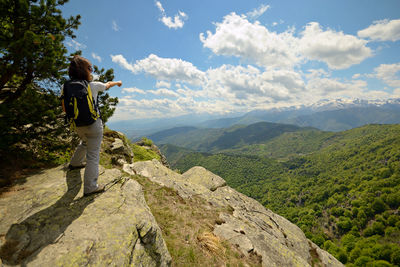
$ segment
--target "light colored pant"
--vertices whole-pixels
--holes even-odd
[[[78,135],[81,139],[80,143],[76,149],[70,163],[73,166],[78,166],[83,164],[86,156],[86,166],[84,174],[84,193],[89,193],[97,189],[98,187],[97,181],[99,173],[99,168],[100,152],[101,144],[103,136],[103,127],[101,119],[97,119],[94,123],[88,126],[77,127],[76,131]]]

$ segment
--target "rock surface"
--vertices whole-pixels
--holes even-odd
[[[211,175],[206,169],[195,167],[181,175],[170,170],[158,162],[154,161],[139,162],[124,165],[124,171],[133,174],[137,174],[147,177],[151,180],[160,184],[175,189],[183,197],[191,197],[195,195],[202,197],[214,205],[221,207],[230,207],[233,213],[220,213],[220,219],[214,227],[214,234],[237,246],[245,254],[254,253],[262,258],[262,265],[270,267],[275,266],[279,267],[284,266],[344,266],[337,259],[311,242],[298,227],[282,217],[265,208],[255,200],[248,197],[225,185],[217,175]]]
[[[195,166],[183,174],[182,177],[192,184],[197,184],[202,185],[208,189],[214,192],[217,188],[222,187],[226,185],[226,181],[217,175],[209,171],[203,167],[197,166]]]
[[[113,164],[121,166],[127,163],[132,163],[134,155],[129,145],[126,140],[125,136],[121,133],[116,131],[112,131],[108,130],[104,134],[102,150],[112,155]]]
[[[86,197],[82,197],[82,182],[83,170],[65,172],[62,166],[42,172],[28,178],[24,184],[14,187],[12,191],[3,193],[0,197],[0,258],[4,266],[14,265],[31,266],[80,266],[84,265],[99,266],[170,266],[171,259],[160,230],[145,201],[141,186],[134,180],[121,176],[121,172],[116,169],[103,170],[99,178],[99,182],[107,185],[104,193]]]

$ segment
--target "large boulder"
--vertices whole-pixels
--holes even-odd
[[[195,166],[183,174],[182,177],[192,184],[197,184],[202,185],[212,191],[215,191],[217,188],[222,187],[226,185],[226,181],[217,175],[200,166]]]
[[[126,172],[132,175],[136,175],[137,174],[148,178],[152,181],[169,188],[174,188],[177,192],[182,198],[186,198],[190,197],[194,195],[204,194],[208,192],[209,190],[203,186],[198,184],[194,184],[189,182],[179,174],[164,166],[160,161],[154,159],[151,161],[145,161],[137,162],[130,164],[124,164],[123,169]]]
[[[228,211],[222,212],[214,227],[214,234],[238,247],[243,254],[255,254],[261,258],[263,266],[273,267],[288,266],[344,266],[337,259],[307,239],[301,229],[284,218],[263,207],[259,202],[240,193],[226,185],[217,175],[211,175],[205,168],[196,167],[182,175],[174,172],[155,161],[147,161],[124,166],[124,170],[147,177],[151,180],[160,184],[175,189],[183,197],[199,196],[216,206]]]
[[[171,259],[160,230],[145,201],[141,187],[136,181],[122,176],[120,171],[116,169],[103,170],[99,178],[100,183],[106,184],[106,192],[86,197],[82,197],[82,186],[83,170],[66,171],[60,166],[29,177],[25,183],[14,187],[8,192],[4,192],[0,197],[0,258],[4,266],[14,265],[31,266],[124,266],[128,265],[139,266],[170,266]]]

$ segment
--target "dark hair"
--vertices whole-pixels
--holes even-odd
[[[69,67],[68,72],[70,79],[91,81],[91,64],[89,60],[78,55],[76,55],[71,59]]]

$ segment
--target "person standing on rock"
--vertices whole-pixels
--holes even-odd
[[[63,107],[68,119],[68,107],[63,106],[68,104],[73,106],[73,103],[82,100],[76,90],[84,92],[84,99],[86,99],[86,103],[93,104],[91,108],[86,107],[95,115],[91,114],[93,123],[90,119],[88,123],[80,123],[76,120],[79,112],[76,112],[77,103],[71,110],[75,110],[76,116],[69,118],[81,140],[72,157],[68,169],[71,170],[85,168],[84,177],[84,196],[105,191],[105,185],[98,185],[100,151],[103,134],[103,127],[98,108],[97,98],[98,92],[102,92],[116,85],[121,86],[123,82],[119,81],[115,82],[111,81],[106,83],[96,81],[92,81],[92,73],[93,69],[90,61],[80,56],[76,55],[72,59],[69,66],[68,73],[71,80],[66,82],[63,86],[62,91]],[[68,102],[63,102],[67,97],[69,95]],[[86,166],[84,163],[86,157]],[[84,88],[79,88],[80,86]]]

